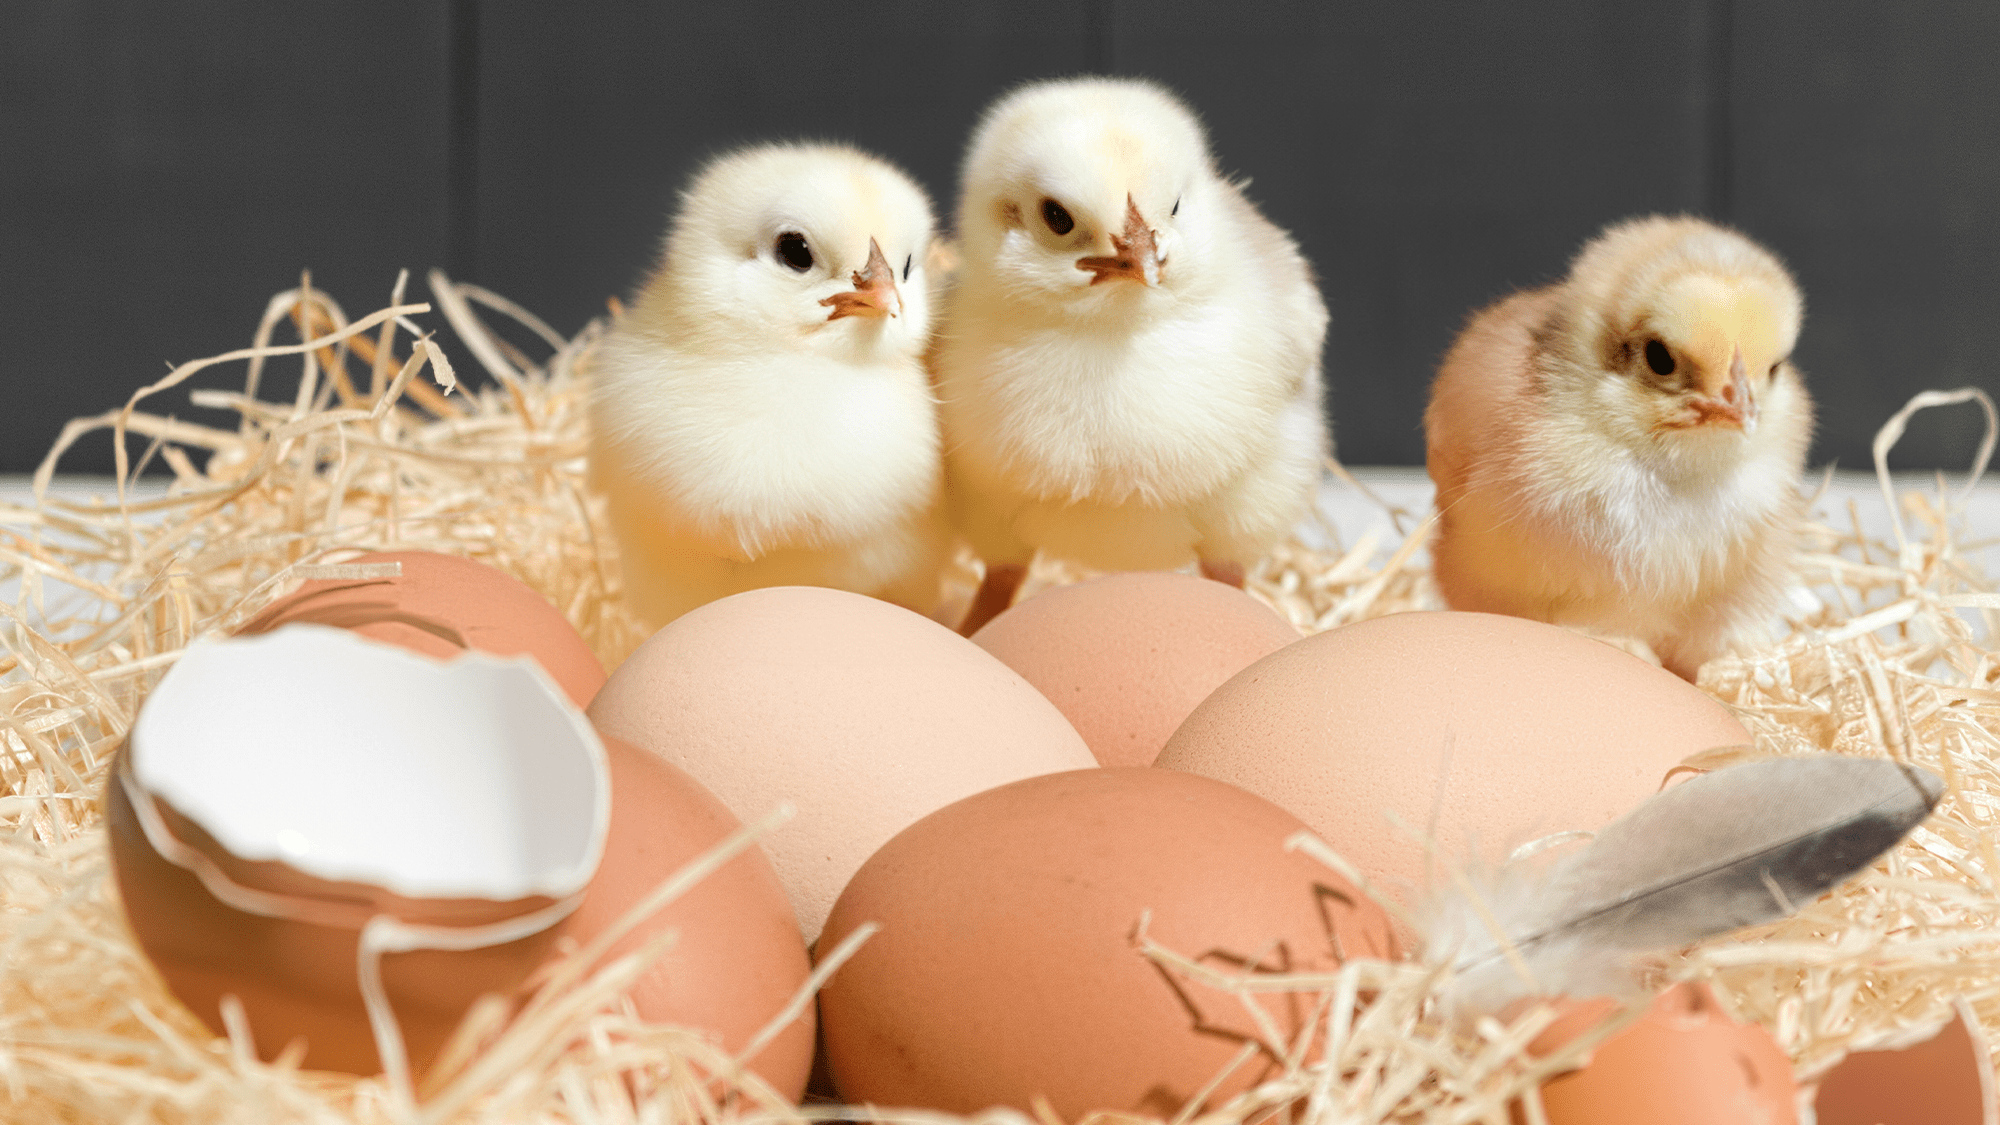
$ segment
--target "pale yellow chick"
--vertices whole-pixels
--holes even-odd
[[[1156,85],[1131,80],[1081,79],[1031,84],[1000,99],[979,122],[965,159],[958,220],[963,260],[948,299],[933,358],[946,441],[948,490],[955,522],[987,565],[985,582],[962,629],[968,633],[1007,606],[1037,549],[1099,569],[1165,569],[1198,560],[1206,574],[1234,582],[1310,510],[1328,449],[1318,372],[1327,316],[1309,267],[1290,238],[1264,218],[1214,167],[1202,128],[1188,108]]]
[[[934,233],[929,200],[906,175],[878,159],[842,146],[773,144],[721,156],[696,176],[667,235],[662,262],[593,358],[591,479],[608,498],[631,608],[657,627],[711,600],[751,588],[795,584],[829,586],[881,597],[927,613],[936,601],[949,537],[940,508],[939,433],[922,356],[929,337],[930,299],[924,272]]]
[[[1614,225],[1583,248],[1564,283],[1513,295],[1474,316],[1442,363],[1426,415],[1428,466],[1442,520],[1432,548],[1437,585],[1452,608],[1510,614],[1642,640],[1675,672],[1692,681],[1704,661],[1758,637],[1778,609],[1791,572],[1796,527],[1804,505],[1798,490],[1812,427],[1812,404],[1790,359],[1801,325],[1804,299],[1776,257],[1738,233],[1692,218],[1647,217]]]

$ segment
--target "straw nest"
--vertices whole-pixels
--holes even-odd
[[[638,964],[580,965],[511,1024],[489,1011],[469,1017],[457,1063],[440,1069],[414,1110],[381,1080],[300,1071],[292,1060],[256,1062],[243,1032],[216,1040],[164,990],[121,922],[97,805],[107,765],[150,687],[192,637],[229,630],[303,578],[359,576],[340,563],[358,549],[429,549],[478,559],[520,577],[562,609],[610,668],[645,635],[621,605],[614,546],[585,480],[585,366],[600,324],[567,341],[502,297],[431,274],[430,293],[446,322],[494,380],[478,393],[449,394],[454,375],[399,280],[390,306],[355,321],[309,283],[273,298],[252,347],[182,366],[117,409],[70,424],[41,466],[31,507],[0,509],[0,581],[18,580],[17,599],[0,610],[0,1115],[10,1121],[365,1122],[733,1122],[837,1117],[839,1108],[789,1106],[700,1034],[640,1023],[615,998]],[[1789,921],[1698,948],[1657,967],[1661,975],[1709,979],[1733,1013],[1767,1026],[1808,1083],[1846,1053],[1926,1034],[1959,1007],[1994,1041],[2000,1029],[2000,598],[1968,562],[1951,495],[1893,494],[1884,472],[1884,501],[1897,513],[1895,542],[1814,526],[1803,567],[1821,605],[1784,622],[1781,644],[1705,668],[1701,687],[1738,710],[1762,754],[1834,753],[1913,760],[1943,775],[1950,789],[1937,815],[1872,870]],[[1287,1074],[1227,1103],[1190,1106],[1180,1119],[1231,1125],[1280,1112],[1327,1124],[1507,1122],[1507,1106],[1591,1044],[1533,1062],[1521,1048],[1551,1017],[1544,1008],[1465,1030],[1439,1020],[1439,974],[1414,964],[1351,963],[1335,976],[1254,981],[1322,995],[1323,1035],[1270,1045],[1288,1064]],[[1424,524],[1397,546],[1288,543],[1252,574],[1252,590],[1308,631],[1437,602],[1421,564]],[[85,501],[45,491],[66,448],[103,429],[114,433],[122,483],[155,459],[172,471],[171,489]],[[235,412],[235,429],[207,428],[146,407],[210,365],[247,362],[243,392],[192,391],[195,405]],[[1920,395],[1877,439],[1877,468],[1912,410],[1975,399],[1993,416],[1982,393]],[[488,326],[473,305],[510,317],[547,345],[535,361]],[[267,362],[283,356],[288,394],[268,395]],[[1143,941],[1133,954],[1211,972]],[[135,462],[125,456],[126,434],[151,439]],[[877,1119],[925,1120],[933,1114],[876,1112]],[[1073,577],[1044,568],[1040,584]]]

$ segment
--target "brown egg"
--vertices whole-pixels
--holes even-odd
[[[526,654],[534,658],[579,708],[587,706],[606,679],[602,664],[560,612],[530,587],[500,570],[471,560],[425,551],[374,552],[346,561],[352,563],[400,563],[401,577],[349,581],[310,580],[261,611],[238,631],[240,636],[264,633],[288,623],[307,622],[349,628],[372,638],[444,660],[467,648],[503,655]]]
[[[1212,693],[1175,732],[1156,764],[1229,781],[1291,809],[1370,880],[1407,903],[1428,883],[1426,851],[1414,836],[1433,831],[1443,859],[1457,863],[1476,855],[1495,865],[1517,846],[1552,832],[1600,828],[1653,794],[1684,757],[1709,748],[1750,743],[1750,736],[1725,707],[1677,677],[1608,645],[1553,626],[1514,617],[1455,612],[1416,612],[1367,620],[1301,640],[1251,665]]]
[[[1848,1055],[1820,1081],[1814,1104],[1819,1125],[1990,1125],[1992,1108],[2000,1099],[2000,1089],[1996,1089],[1994,1061],[1982,1035],[1960,1012],[1934,1037],[1903,1048],[1858,1052]]]
[[[1760,1025],[1734,1023],[1724,1014],[1706,985],[1688,982],[1662,992],[1645,1015],[1599,1044],[1584,1067],[1549,1080],[1540,1091],[1549,1125],[1691,1125],[1789,1125],[1796,1121],[1796,1088],[1789,1059]],[[1606,1018],[1614,1006],[1608,999],[1565,1003],[1571,1010],[1529,1044],[1530,1054],[1547,1055]]]
[[[785,893],[763,852],[754,846],[711,874],[612,946],[599,965],[636,950],[661,932],[674,931],[677,939],[627,993],[639,1015],[648,1021],[713,1031],[727,1050],[738,1051],[782,1009],[809,976],[809,960]],[[679,869],[703,855],[741,826],[727,808],[690,776],[658,757],[614,738],[605,737],[613,797],[605,856],[581,906],[559,929],[581,947],[615,923]],[[796,1100],[803,1092],[815,1045],[813,1008],[751,1060],[751,1067],[785,1097]]]
[[[1284,810],[1232,786],[1174,771],[1121,767],[1040,776],[972,796],[924,818],[883,846],[854,877],[831,914],[821,948],[828,948],[868,921],[882,926],[832,978],[820,997],[825,1051],[841,1095],[851,1101],[971,1113],[998,1104],[1029,1111],[1044,1096],[1064,1121],[1101,1109],[1169,1117],[1221,1071],[1256,1031],[1237,996],[1154,964],[1136,949],[1134,929],[1147,911],[1153,940],[1218,970],[1331,970],[1345,957],[1394,958],[1396,946],[1383,911],[1326,868],[1283,846],[1303,826]],[[1259,1001],[1288,1037],[1300,1032],[1308,998],[1272,994]],[[1270,1075],[1272,1059],[1261,1053],[1221,1084],[1212,1105]]]
[[[963,637],[916,613],[862,595],[816,587],[770,587],[712,602],[677,619],[640,646],[609,680],[588,711],[602,731],[649,750],[689,773],[746,822],[760,819],[784,801],[798,809],[798,817],[763,840],[807,940],[812,941],[848,878],[877,847],[913,821],[962,797],[1024,777],[1094,765],[1088,749],[1058,710],[1017,674]]]
[[[1016,671],[1054,702],[1086,741],[1101,766],[1150,765],[1180,722],[1214,689],[1254,661],[1300,638],[1296,630],[1267,606],[1242,591],[1216,581],[1170,572],[1140,572],[1108,575],[1045,590],[1005,611],[971,638]]]
[[[248,914],[214,897],[193,873],[163,858],[147,841],[125,787],[114,778],[106,791],[106,821],[122,908],[137,940],[174,995],[218,1035],[227,1034],[220,1010],[224,995],[236,995],[245,1009],[260,1058],[273,1061],[294,1039],[306,1040],[305,1067],[367,1075],[383,1071],[355,973],[360,931],[371,916],[383,913],[414,924],[465,926],[501,922],[552,904],[546,897],[504,903],[406,898],[366,884],[318,879],[281,863],[237,860],[205,831],[162,802],[159,809],[176,839],[213,860],[238,885],[313,907],[326,904],[344,916],[325,924]],[[556,930],[546,929],[511,943],[468,951],[421,950],[384,955],[380,969],[415,1075],[421,1076],[474,1001],[485,993],[512,993],[554,949]]]

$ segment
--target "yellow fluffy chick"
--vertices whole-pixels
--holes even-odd
[[[949,537],[939,508],[940,462],[935,406],[922,363],[931,318],[924,268],[934,233],[929,200],[906,175],[874,157],[836,145],[778,145],[749,148],[719,158],[697,175],[666,238],[662,262],[592,360],[592,479],[606,496],[619,544],[629,606],[657,627],[709,601],[754,587],[794,584],[829,586],[870,594],[928,613],[936,600]]]
[[[987,565],[987,577],[962,628],[969,632],[1008,605],[1036,549],[1101,569],[1160,569],[1199,560],[1205,573],[1234,583],[1310,509],[1327,449],[1318,364],[1328,318],[1309,267],[1290,238],[1260,215],[1237,186],[1217,175],[1201,125],[1184,105],[1154,84],[1128,80],[1082,79],[1031,84],[1004,97],[986,112],[968,147],[958,217],[962,259],[932,357],[946,438],[947,478],[955,522]]]
[[[1648,217],[1613,225],[1583,248],[1563,283],[1513,295],[1474,316],[1442,362],[1426,416],[1428,466],[1441,519],[1432,548],[1437,583],[1452,608],[1511,614],[1645,641],[1670,669],[1692,681],[1704,661],[1756,637],[1778,608],[1791,568],[1795,529],[1804,506],[1798,489],[1812,426],[1812,404],[1790,359],[1804,313],[1801,293],[1776,257],[1738,233],[1691,218]]]

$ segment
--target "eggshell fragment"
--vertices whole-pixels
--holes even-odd
[[[1607,645],[1557,627],[1513,617],[1459,612],[1412,612],[1367,620],[1298,641],[1247,667],[1200,704],[1168,742],[1156,764],[1235,783],[1291,810],[1385,892],[1409,903],[1434,879],[1421,837],[1433,834],[1442,861],[1499,864],[1514,847],[1553,832],[1600,828],[1656,792],[1685,756],[1752,740],[1726,708],[1674,675]]]
[[[1735,1023],[1724,1014],[1708,986],[1687,981],[1663,992],[1644,1015],[1597,1046],[1585,1066],[1547,1081],[1540,1092],[1549,1125],[1688,1125],[1790,1125],[1796,1121],[1796,1088],[1789,1059],[1760,1025]],[[1529,1045],[1530,1054],[1550,1054],[1605,1019],[1615,1005],[1603,999],[1564,1002],[1570,1010]]]
[[[533,658],[580,708],[587,705],[606,679],[602,664],[560,612],[533,589],[504,572],[471,560],[430,551],[373,552],[346,561],[353,564],[400,564],[400,577],[358,580],[310,580],[266,608],[239,629],[239,635],[255,635],[295,621],[347,628],[378,640],[446,661],[467,648],[500,655],[524,654]]]
[[[235,862],[213,838],[163,804],[160,808],[175,839],[214,859],[236,884],[307,905],[331,903],[349,907],[349,916],[334,925],[243,912],[215,897],[193,873],[161,856],[147,841],[125,787],[114,778],[106,791],[106,821],[120,903],[134,937],[173,995],[218,1036],[228,1034],[221,1012],[224,997],[233,995],[243,1004],[258,1057],[272,1062],[295,1040],[305,1041],[304,1067],[372,1076],[383,1070],[355,974],[360,932],[368,917],[382,913],[410,923],[467,927],[506,921],[551,905],[546,897],[499,904],[467,899],[409,899],[358,883],[314,879],[282,864]],[[415,1074],[421,1077],[474,1001],[486,993],[510,993],[551,955],[558,931],[551,927],[509,943],[461,952],[424,950],[384,955],[380,971]]]
[[[1137,572],[1107,575],[1045,590],[1005,611],[972,636],[972,640],[1020,674],[1056,704],[1088,744],[1100,765],[1150,765],[1175,729],[1216,687],[1257,659],[1300,638],[1296,630],[1270,608],[1240,590],[1212,580],[1170,572]]]
[[[739,1052],[792,998],[809,976],[810,964],[789,903],[765,854],[752,846],[653,915],[604,953],[602,964],[638,950],[660,934],[672,931],[677,937],[627,993],[638,1014],[647,1021],[710,1031],[732,1053]],[[581,905],[559,928],[564,938],[582,948],[622,919],[665,880],[710,851],[741,826],[735,815],[694,779],[661,758],[615,738],[606,737],[613,801],[604,859]],[[803,1093],[815,1046],[812,1006],[749,1063],[782,1096],[795,1100]]]
[[[362,997],[364,930],[379,922],[432,928],[471,948],[447,952],[434,934],[420,934],[409,952],[380,946],[379,973],[414,1072],[420,1074],[477,996],[511,991],[549,954],[560,919],[598,867],[610,813],[607,770],[599,737],[531,662],[467,653],[449,665],[334,628],[295,624],[265,636],[193,644],[147,699],[106,794],[112,859],[127,920],[171,990],[219,1034],[224,995],[242,1000],[259,1055],[272,1059],[297,1037],[306,1039],[305,1066],[367,1074],[383,1069]]]
[[[1028,1111],[1043,1096],[1064,1121],[1101,1109],[1171,1117],[1225,1067],[1257,1030],[1238,997],[1143,956],[1134,935],[1143,915],[1152,940],[1224,973],[1333,970],[1346,958],[1394,958],[1397,947],[1383,911],[1328,869],[1284,846],[1303,826],[1283,809],[1231,786],[1185,773],[1128,766],[1046,775],[975,794],[916,822],[882,847],[854,877],[828,920],[823,949],[870,921],[882,926],[834,976],[820,996],[826,1056],[843,1099],[969,1113],[1000,1104]],[[1289,1040],[1301,1035],[1312,999],[1270,993],[1257,1000]],[[1228,1077],[1209,1101],[1212,1105],[1270,1075],[1273,1056],[1263,1052]]]
[[[1901,1048],[1856,1052],[1843,1059],[1820,1081],[1814,1104],[1819,1125],[1991,1125],[2000,1120],[2000,1089],[1996,1089],[1993,1056],[1983,1037],[1961,1009],[1935,1036]]]
[[[759,818],[783,801],[798,808],[798,817],[763,841],[808,942],[816,938],[834,900],[864,860],[904,826],[957,799],[1021,778],[1094,765],[1088,749],[1060,713],[1026,681],[974,644],[919,614],[858,594],[818,587],[769,587],[714,601],[677,619],[638,648],[608,681],[588,711],[601,730],[660,755],[698,780],[744,821]]]
[[[472,897],[501,901],[536,895],[558,897],[580,891],[598,865],[609,816],[608,777],[600,737],[529,662],[463,652],[446,664],[337,629],[296,624],[269,635],[193,643],[148,698],[132,730],[132,771],[139,784],[205,830],[239,860],[280,861],[312,877],[366,883],[408,897]]]

